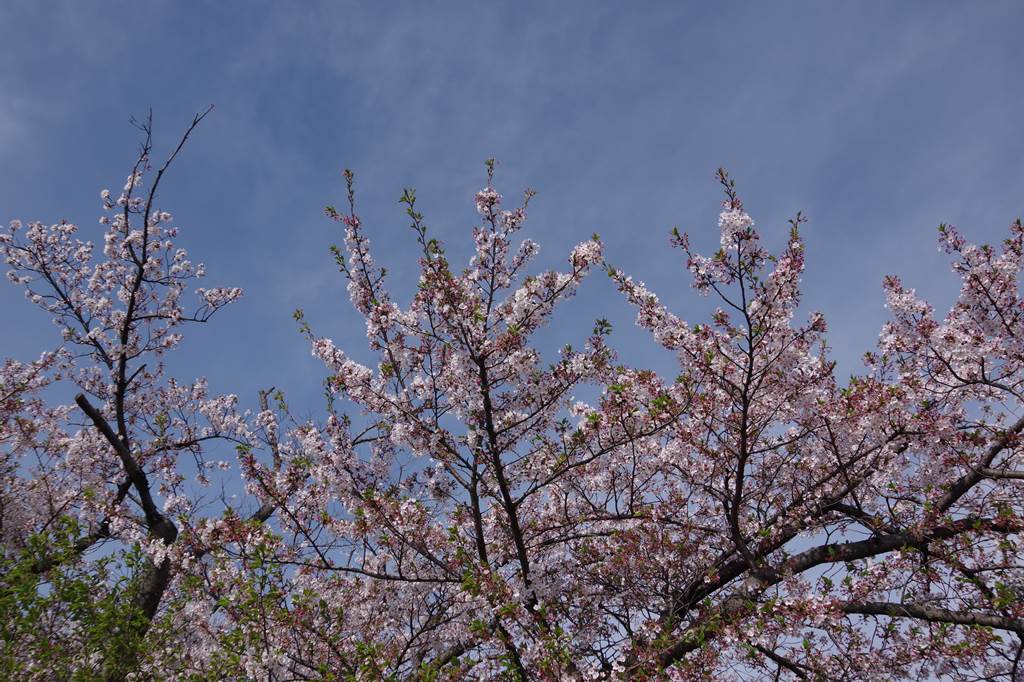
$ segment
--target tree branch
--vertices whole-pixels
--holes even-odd
[[[993,614],[954,610],[914,603],[866,602],[858,602],[844,605],[843,612],[853,615],[884,616],[895,618],[912,618],[930,622],[947,623],[958,625],[987,627],[1024,634],[1024,620],[1009,618]]]

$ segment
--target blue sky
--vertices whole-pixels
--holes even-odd
[[[398,299],[407,301],[415,285],[415,249],[397,198],[405,186],[415,186],[428,224],[457,260],[468,257],[475,214],[471,198],[484,181],[483,159],[498,157],[498,189],[511,198],[528,186],[538,190],[524,234],[542,244],[539,267],[561,264],[572,245],[599,231],[614,264],[644,280],[684,319],[704,321],[708,302],[692,292],[679,253],[666,248],[669,229],[679,225],[706,251],[714,250],[720,193],[712,174],[719,165],[729,168],[769,244],[781,244],[789,217],[801,209],[808,215],[804,309],[824,311],[842,373],[858,370],[858,356],[873,347],[885,314],[880,282],[893,272],[946,308],[957,286],[934,242],[937,223],[954,223],[976,241],[995,241],[1024,209],[1024,81],[1019,38],[1024,6],[1014,2],[954,3],[624,3],[23,2],[8,0],[0,7],[0,220],[76,221],[89,238],[101,238],[99,189],[122,184],[139,140],[128,119],[154,109],[158,149],[171,147],[195,111],[215,105],[165,183],[160,203],[182,228],[181,242],[209,271],[208,285],[242,286],[247,296],[205,328],[191,331],[175,368],[182,378],[206,374],[216,390],[236,392],[251,406],[258,388],[277,385],[300,410],[316,413],[322,374],[290,316],[302,306],[314,328],[363,360],[364,333],[326,248],[342,237],[321,209],[343,200],[342,167],[356,170],[361,214]],[[547,349],[584,338],[597,316],[615,322],[614,342],[626,362],[669,370],[671,363],[632,325],[633,313],[601,275],[593,277],[542,336]],[[58,342],[54,327],[7,283],[0,290],[0,355],[27,359]]]

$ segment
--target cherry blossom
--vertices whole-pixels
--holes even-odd
[[[404,308],[372,254],[371,232],[356,211],[355,175],[345,171],[346,208],[325,210],[340,228],[343,245],[331,249],[356,312],[364,319],[368,354],[338,347],[300,310],[294,315],[314,357],[323,364],[329,402],[321,418],[298,420],[275,389],[261,392],[252,411],[245,396],[211,394],[203,378],[170,378],[162,365],[190,324],[203,323],[242,294],[237,288],[196,288],[206,271],[177,246],[173,215],[153,206],[165,166],[152,173],[149,137],[120,194],[104,191],[103,256],[74,224],[13,223],[0,238],[10,277],[59,327],[52,347],[28,361],[8,360],[0,370],[0,450],[4,464],[1,534],[5,560],[41,585],[84,569],[99,599],[136,606],[130,657],[89,645],[84,616],[35,625],[17,668],[44,679],[59,670],[39,652],[44,640],[77,653],[75,674],[121,679],[699,680],[708,679],[1015,679],[1021,676],[1024,629],[1021,456],[1024,308],[1018,289],[1024,246],[1024,226],[1015,222],[1001,246],[972,245],[951,226],[940,227],[940,243],[962,285],[956,301],[943,318],[895,275],[884,282],[889,318],[861,373],[842,382],[829,355],[825,316],[801,309],[805,217],[797,213],[777,254],[766,249],[728,174],[718,172],[726,196],[718,222],[719,250],[710,256],[693,251],[687,234],[672,233],[695,290],[718,303],[708,320],[686,321],[637,277],[618,268],[597,235],[581,240],[556,270],[536,270],[537,244],[523,237],[532,190],[512,209],[494,186],[494,161],[474,201],[478,214],[468,263],[456,264],[428,228],[410,188],[401,197],[419,253],[418,287]],[[669,377],[625,363],[615,351],[615,331],[602,319],[559,348],[538,348],[535,335],[594,273],[607,273],[642,327],[679,363]],[[55,538],[57,519],[73,519],[74,534],[60,552],[39,551],[39,538]],[[114,555],[136,591],[122,594],[102,560]],[[235,462],[213,457],[213,443],[235,448]],[[237,497],[217,496],[220,482]]]

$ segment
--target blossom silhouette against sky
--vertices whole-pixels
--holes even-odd
[[[432,235],[446,242],[453,263],[469,263],[475,194],[486,182],[483,159],[497,157],[496,188],[508,194],[536,188],[524,234],[541,247],[536,269],[559,265],[571,247],[600,232],[609,262],[647,283],[683,319],[706,321],[710,303],[691,290],[677,251],[666,248],[673,225],[689,232],[696,248],[710,254],[719,240],[717,166],[729,168],[770,247],[785,245],[788,218],[801,209],[807,216],[803,310],[824,312],[841,373],[858,371],[861,353],[874,347],[885,316],[883,277],[893,272],[944,310],[958,286],[935,243],[935,226],[953,222],[974,242],[999,240],[1024,201],[1024,150],[1018,32],[1024,9],[1012,2],[863,4],[773,3],[714,8],[658,2],[637,9],[614,3],[512,3],[502,6],[351,3],[11,3],[0,5],[0,220],[75,221],[86,239],[102,240],[100,189],[119,186],[130,169],[140,135],[128,122],[153,108],[158,156],[169,151],[194,113],[214,104],[164,184],[160,203],[182,228],[181,244],[213,274],[209,286],[243,287],[246,295],[209,329],[193,330],[174,362],[185,378],[206,374],[214,390],[236,392],[253,407],[259,388],[282,387],[300,413],[319,413],[323,369],[297,331],[291,312],[300,306],[318,330],[360,359],[365,334],[327,249],[344,238],[322,206],[344,201],[343,166],[355,170],[360,215],[397,295],[415,292],[417,246],[397,198],[411,185]],[[610,342],[630,364],[669,368],[672,359],[645,335],[607,277],[592,277],[543,333],[555,347],[587,336],[597,316],[615,325]],[[30,361],[58,332],[13,286],[0,287],[1,354]]]

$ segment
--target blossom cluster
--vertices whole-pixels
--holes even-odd
[[[327,409],[320,418],[297,418],[277,390],[260,392],[258,409],[245,410],[246,396],[212,394],[204,379],[174,380],[162,365],[189,323],[201,323],[242,294],[234,288],[189,288],[206,273],[177,245],[172,216],[138,193],[149,169],[145,154],[117,197],[106,191],[102,257],[71,223],[12,225],[0,238],[11,281],[54,319],[61,333],[53,348],[32,362],[7,361],[0,369],[0,521],[5,560],[25,555],[60,516],[74,516],[78,534],[62,556],[32,555],[28,573],[51,578],[87,565],[98,595],[117,598],[117,582],[99,570],[115,546],[146,598],[122,596],[140,609],[139,644],[129,659],[87,646],[81,617],[42,623],[31,640],[77,652],[68,674],[97,675],[128,659],[137,678],[182,679],[478,679],[605,680],[632,679],[1016,679],[1024,629],[1022,405],[1024,385],[1024,302],[1018,288],[1024,256],[1024,227],[1017,221],[1000,247],[971,244],[950,226],[940,228],[940,242],[961,282],[960,295],[944,318],[896,276],[883,282],[890,317],[862,373],[840,382],[829,357],[824,315],[800,310],[805,251],[798,214],[779,253],[769,253],[724,170],[718,174],[727,196],[718,223],[720,249],[710,257],[694,252],[686,234],[673,233],[695,289],[719,302],[707,321],[685,321],[640,280],[616,267],[596,235],[573,248],[561,270],[535,271],[536,244],[525,237],[528,201],[506,209],[488,164],[487,186],[473,197],[478,214],[468,264],[456,266],[427,228],[410,189],[402,197],[420,250],[418,287],[404,308],[373,257],[368,229],[356,212],[353,174],[346,171],[348,210],[326,210],[343,228],[344,246],[333,251],[355,309],[365,320],[368,356],[341,349],[296,313],[314,356],[324,365]],[[541,348],[538,333],[594,272],[606,271],[643,328],[677,360],[671,375],[621,364],[607,320],[557,349]],[[25,646],[16,664],[43,677],[64,675],[33,646]],[[82,394],[75,402],[55,400],[67,385]],[[236,451],[234,463],[212,454],[225,446]]]

